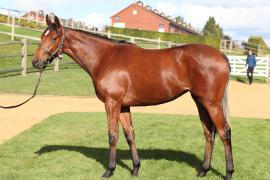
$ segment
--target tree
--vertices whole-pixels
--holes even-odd
[[[223,30],[216,22],[215,18],[210,16],[204,27],[203,32],[204,35],[209,37],[222,38],[223,38],[224,34],[223,35]]]
[[[178,23],[183,23],[184,22],[184,18],[180,16],[176,16],[178,17],[175,17],[175,21]]]

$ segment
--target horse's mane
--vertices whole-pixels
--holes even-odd
[[[109,38],[105,36],[103,36],[97,33],[94,33],[90,32],[77,29],[75,29],[67,28],[78,32],[80,32],[88,35],[95,36],[93,37],[109,41],[116,44],[123,44],[134,45],[135,47],[135,44],[129,42],[124,40],[117,40]]]

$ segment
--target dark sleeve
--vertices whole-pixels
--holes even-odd
[[[256,57],[254,55],[254,63],[256,67]]]

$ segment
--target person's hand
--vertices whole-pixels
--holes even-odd
[[[246,65],[246,71],[248,69],[248,65]]]

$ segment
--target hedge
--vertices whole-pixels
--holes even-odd
[[[139,37],[153,39],[157,39],[159,38],[164,41],[170,41],[176,43],[197,43],[206,44],[212,46],[216,48],[219,48],[221,39],[215,38],[207,37],[200,35],[196,36],[196,35],[185,34],[167,33],[156,32],[152,31],[140,30],[124,28],[107,27],[107,28],[111,33],[116,34],[121,34],[129,36]]]
[[[270,52],[270,51],[267,45],[262,37],[258,36],[250,36],[248,40],[248,44],[246,45],[246,49],[252,49],[254,53],[258,55],[262,55],[269,54]]]
[[[15,24],[23,27],[29,27],[27,28],[37,29],[41,30],[45,28],[45,24],[39,23],[38,23],[31,21],[28,22],[27,20],[23,19],[21,19],[15,18]],[[5,15],[0,15],[0,23],[7,23],[7,18],[9,18]],[[10,19],[10,23],[12,21],[11,17]]]

